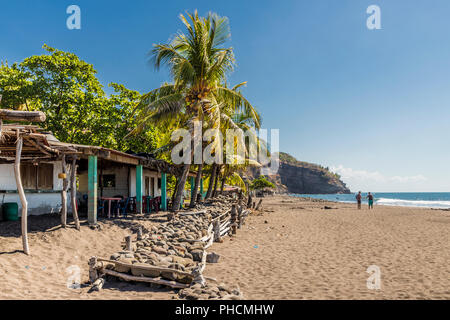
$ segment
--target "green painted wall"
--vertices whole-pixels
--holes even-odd
[[[88,161],[88,221],[89,225],[95,225],[97,222],[97,164],[97,156],[89,156]]]
[[[167,209],[167,175],[166,173],[162,173],[161,178],[161,206],[163,211],[166,211]]]

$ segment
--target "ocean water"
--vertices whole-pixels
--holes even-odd
[[[450,208],[450,192],[437,193],[433,193],[373,193],[374,197],[374,204],[377,205],[401,206],[445,209]],[[356,203],[355,194],[331,194],[325,195],[315,194],[311,195],[303,194],[291,194],[294,196],[308,197],[339,202]],[[366,193],[362,193],[363,197],[363,203],[367,204],[367,199],[365,199]]]

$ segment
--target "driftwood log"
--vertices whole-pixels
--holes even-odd
[[[154,266],[149,264],[146,266],[141,266],[143,265],[136,266],[132,264],[119,261],[112,260],[98,257],[96,261],[97,261],[97,269],[100,269],[106,267],[106,264],[109,264],[126,268],[138,268],[143,270],[152,271],[167,272],[171,272],[187,278],[193,278],[193,275],[190,273],[170,268]]]
[[[114,271],[113,270],[105,269],[105,274],[123,279],[123,280],[128,281],[144,282],[151,283],[168,286],[172,288],[179,289],[187,288],[191,285],[185,284],[179,283],[175,281],[166,280],[159,278],[153,278],[142,276],[134,276],[127,274]]]
[[[193,215],[202,214],[206,214],[206,210],[201,210],[203,211],[193,212],[179,212],[178,215],[180,216]]]
[[[99,279],[95,280],[90,290],[90,292],[95,291],[100,291],[105,283],[105,279],[103,278],[97,278]]]
[[[28,205],[22,183],[20,169],[21,154],[22,150],[23,142],[23,138],[19,135],[16,145],[16,155],[14,169],[17,188],[22,206],[21,211],[21,229],[22,235],[23,249],[24,253],[28,255],[30,254],[28,241],[27,234],[27,218],[28,214],[27,209]]]
[[[12,110],[0,109],[0,119],[5,120],[15,121],[36,122],[43,122],[47,119],[44,113],[40,111],[24,111]]]
[[[166,280],[159,277],[135,276],[126,273],[118,272],[105,267],[109,264],[115,266],[120,265],[118,266],[130,268],[135,267],[144,270],[163,272],[169,272],[177,274],[189,279],[192,283],[195,275],[178,270],[168,268],[152,266],[153,265],[143,266],[135,266],[132,264],[95,257],[91,257],[89,261],[89,276],[91,284],[94,284],[97,279],[104,275],[108,275],[120,278],[126,281],[133,281],[151,283],[168,286],[174,288],[188,288],[191,284],[181,283],[171,280]]]

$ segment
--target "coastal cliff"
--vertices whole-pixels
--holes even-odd
[[[292,156],[286,153],[280,152],[280,164],[278,172],[276,175],[268,176],[268,180],[274,183],[277,187],[277,192],[284,192],[302,194],[324,194],[347,193],[351,192],[340,178],[340,176],[319,165],[305,162],[299,161]],[[255,177],[259,175],[259,169],[253,168],[249,174],[250,176]]]

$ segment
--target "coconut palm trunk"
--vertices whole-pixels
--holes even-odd
[[[212,196],[214,199],[217,195],[217,192],[218,182],[220,178],[220,167],[217,167],[216,171],[217,171],[215,179],[213,193],[212,192]]]
[[[171,211],[174,212],[178,211],[180,207],[182,197],[185,185],[189,171],[190,167],[190,164],[184,164],[183,167],[183,171],[181,176],[178,181],[175,192],[175,197],[172,206]]]
[[[222,177],[221,183],[220,194],[223,194],[224,192],[224,188],[226,177],[225,173]]]
[[[214,163],[212,166],[211,176],[210,177],[207,193],[205,198],[207,199],[211,197],[212,196],[213,188],[216,176],[217,170],[217,164]]]
[[[194,185],[193,194],[191,195],[191,199],[189,207],[192,208],[195,206],[197,198],[197,196],[201,180],[203,167],[203,164],[199,164],[198,166],[198,170]]]

